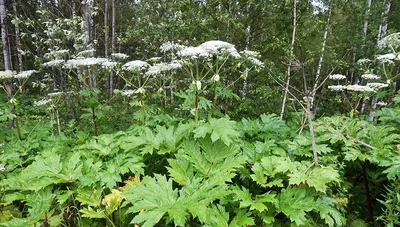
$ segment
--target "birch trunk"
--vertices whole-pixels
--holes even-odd
[[[111,39],[111,52],[112,54],[115,53],[116,45],[115,28],[116,9],[115,6],[115,0],[113,0],[111,1],[112,5],[112,19],[111,17],[112,22],[111,22],[112,24]],[[113,72],[111,72],[109,78],[109,97],[111,98],[113,95]]]
[[[314,101],[318,86],[319,86],[319,78],[321,73],[322,63],[324,58],[325,48],[327,40],[327,36],[328,34],[331,17],[332,8],[333,2],[333,0],[330,0],[329,3],[329,9],[327,22],[324,33],[322,46],[321,50],[321,54],[317,68],[317,70],[314,84],[311,95],[311,106],[313,106]],[[314,110],[314,113],[316,113],[316,107]]]
[[[22,53],[20,38],[20,32],[19,25],[17,24],[14,25],[15,29],[15,42],[17,50],[18,66],[18,71],[23,71]],[[12,1],[13,11],[14,15],[16,16],[18,15],[17,11],[16,2],[15,0]]]
[[[7,14],[5,6],[4,0],[0,0],[0,20],[1,24],[2,42],[3,53],[4,63],[4,70],[11,70],[11,60],[8,45],[7,29],[5,20]],[[13,95],[12,82],[10,78],[7,82],[6,87],[8,98],[10,101]],[[9,118],[8,123],[8,127],[13,129],[14,125],[14,119],[10,118]],[[14,108],[10,106],[10,109],[12,113],[14,112]]]
[[[291,66],[293,58],[294,46],[296,34],[297,18],[297,9],[296,11],[297,5],[297,0],[293,0],[293,27],[291,44],[289,56],[289,63],[288,65],[286,78],[285,89],[283,98],[282,103],[282,107],[280,115],[281,120],[282,119],[285,111],[285,106],[288,92],[290,80],[291,78]]]
[[[363,25],[363,37],[365,41],[365,39],[367,34],[368,22],[370,21],[368,21],[371,5],[372,0],[366,0],[366,4],[367,8],[365,17]]]
[[[389,0],[387,3],[385,11],[382,14],[382,23],[379,27],[378,36],[377,42],[378,42],[383,38],[386,36],[387,28],[387,18],[390,11],[391,5],[391,1]],[[377,97],[374,95],[371,100],[369,112],[368,117],[369,122],[374,120],[373,111],[376,109]]]
[[[104,43],[105,51],[105,57],[107,58],[109,54],[108,52],[109,34],[108,18],[109,4],[109,0],[105,0],[105,4],[104,19],[104,25],[105,39]]]
[[[246,69],[245,73],[246,75],[243,81],[242,99],[243,100],[247,99],[246,98],[247,92],[246,94],[247,86],[247,77],[248,73]],[[250,23],[247,27],[246,34],[246,44],[245,49],[247,50],[249,49],[250,39],[251,32],[251,28]],[[250,16],[250,4],[248,4],[246,9],[247,11],[248,16]]]

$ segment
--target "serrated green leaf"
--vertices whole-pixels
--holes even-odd
[[[240,209],[239,211],[235,212],[235,215],[229,225],[231,227],[245,227],[249,225],[255,225],[254,218],[250,217],[253,214],[244,210]]]
[[[316,211],[320,212],[320,216],[325,222],[327,224],[330,226],[341,226],[345,223],[345,219],[341,214],[336,208],[335,205],[338,202],[335,199],[324,196],[323,197],[319,197],[316,202],[316,207],[315,205]]]
[[[278,196],[275,204],[277,209],[282,212],[298,225],[302,225],[307,223],[307,218],[305,217],[306,213],[304,213],[315,209],[315,202],[313,196],[306,191],[308,190],[301,188],[297,188],[289,187],[282,190]]]

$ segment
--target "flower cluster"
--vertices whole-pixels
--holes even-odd
[[[391,49],[395,49],[400,47],[400,32],[396,33],[394,33],[387,36],[378,42],[378,47],[383,48],[381,49],[387,48]]]
[[[160,49],[164,52],[166,52],[172,50],[180,50],[186,47],[184,45],[176,44],[173,42],[168,41],[168,42],[163,43],[160,47]]]
[[[342,85],[331,85],[333,86],[328,86],[328,89],[335,91],[341,91],[346,89],[346,86]]]
[[[179,51],[178,52],[178,56],[180,56],[182,58],[188,58],[192,59],[203,58],[210,58],[211,56],[207,51],[200,47],[187,47]]]
[[[216,40],[211,40],[213,41],[208,41],[200,45],[199,47],[203,49],[212,55],[228,55],[239,59],[240,55],[237,51],[233,44],[231,44],[227,42]]]
[[[125,90],[127,91],[123,91],[122,94],[124,96],[129,97],[136,93],[136,90]]]
[[[13,77],[15,74],[15,72],[8,70],[4,71],[0,71],[0,80],[5,80],[13,78]]]
[[[56,67],[61,65],[66,61],[59,59],[55,59],[57,60],[51,60],[53,61],[46,62],[42,64],[44,67]]]
[[[387,104],[387,102],[381,101],[380,101],[376,103],[376,105],[381,106],[386,106]]]
[[[125,54],[121,53],[115,53],[111,54],[111,57],[115,58],[113,59],[123,60],[128,58],[129,56]]]
[[[380,76],[373,74],[365,74],[361,76],[362,79],[373,80],[381,79],[380,78]]]
[[[78,53],[77,54],[78,57],[92,57],[94,55],[95,51],[94,49],[88,49],[90,50],[85,50]]]
[[[128,62],[123,65],[123,69],[129,71],[138,71],[145,68],[149,67],[149,64],[147,62],[139,60],[136,60]]]
[[[42,106],[47,104],[53,100],[51,99],[42,99],[38,101],[34,101],[33,105],[36,106]]]
[[[80,58],[76,59],[73,59],[69,60],[65,63],[65,67],[70,68],[76,67],[74,68],[81,67],[88,67],[98,65],[100,65],[105,62],[108,61],[106,58]]]
[[[365,92],[372,92],[375,91],[371,88],[367,86],[357,85],[347,85],[346,88],[346,90],[352,91]]]
[[[366,87],[367,86],[375,90],[376,90],[383,88],[388,87],[389,85],[385,83],[367,83]]]
[[[381,60],[385,59],[390,60],[400,60],[400,55],[396,54],[398,55],[393,54],[389,53],[391,54],[378,55],[376,56],[377,60]]]
[[[51,97],[58,97],[63,95],[65,93],[63,92],[55,92],[51,93],[48,93],[48,96]]]
[[[346,76],[341,74],[333,74],[329,76],[329,79],[334,80],[342,80],[346,79]]]
[[[117,62],[113,61],[107,61],[102,63],[102,67],[106,69],[110,69],[115,68],[118,64]]]
[[[23,71],[14,76],[14,78],[19,79],[26,79],[38,71],[34,70],[29,70],[27,71]]]
[[[57,59],[64,58],[67,54],[68,56],[69,50],[57,50],[55,51],[51,51],[48,53],[46,53],[44,57],[50,59]]]
[[[370,59],[359,59],[357,62],[358,65],[364,65],[368,64],[372,62]]]

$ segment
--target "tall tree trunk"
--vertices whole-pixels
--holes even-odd
[[[105,38],[104,42],[105,52],[105,57],[107,58],[109,54],[108,50],[109,50],[108,46],[109,40],[109,29],[108,22],[109,0],[105,0],[105,4],[104,19],[104,26]]]
[[[116,47],[116,40],[115,27],[116,11],[115,4],[115,0],[111,0],[112,6],[112,15],[111,22],[112,26],[111,37],[111,53],[115,53]],[[109,78],[109,97],[111,98],[113,94],[113,90],[114,86],[113,81],[113,72],[111,72]]]
[[[8,46],[7,28],[5,19],[7,14],[5,6],[4,0],[0,0],[0,20],[1,24],[2,42],[3,53],[4,63],[4,69],[7,70],[12,70],[11,67],[11,57]],[[10,101],[13,95],[12,82],[10,78],[7,82],[6,87],[8,98]],[[8,127],[13,129],[14,125],[14,119],[10,118],[8,121]],[[14,108],[12,106],[11,108],[11,112],[14,112]]]
[[[116,27],[115,25],[116,13],[115,0],[112,0],[112,53],[115,53],[116,47],[116,33],[115,35]]]
[[[331,18],[331,14],[332,10],[333,0],[330,0],[329,3],[329,9],[327,22],[324,33],[322,46],[321,50],[321,54],[317,68],[317,70],[314,84],[311,95],[311,104],[313,104],[315,99],[316,94],[319,83],[319,79],[321,72],[322,64],[324,56],[326,43],[327,41],[327,37],[329,29],[330,22]],[[316,107],[314,110],[314,113],[316,113]]]
[[[391,0],[388,0],[385,11],[382,14],[382,22],[379,27],[378,38],[377,40],[378,42],[385,37],[387,32],[387,28],[388,24],[387,23],[388,16],[391,8]]]
[[[382,14],[382,23],[379,27],[378,36],[378,42],[383,38],[386,36],[387,28],[387,18],[390,11],[391,5],[391,1],[389,0],[387,3],[385,11]],[[368,120],[371,121],[375,120],[374,119],[373,111],[376,109],[377,99],[376,95],[374,95],[371,99],[369,112],[368,116]]]
[[[286,101],[291,77],[291,66],[293,59],[294,46],[296,34],[297,18],[297,0],[293,0],[293,24],[292,37],[289,55],[289,61],[287,71],[285,89],[284,94],[282,102],[282,106],[281,110],[280,117],[282,120],[285,110]]]
[[[251,28],[250,24],[247,25],[246,36],[246,40],[245,49],[247,50],[249,49],[250,39],[251,32]],[[247,86],[247,73],[248,75],[247,69],[245,72],[246,76],[243,81],[242,99],[243,100],[247,99],[246,98],[247,92],[246,94]],[[248,18],[250,18],[250,4],[249,2],[246,8]]]
[[[18,71],[23,71],[23,67],[22,52],[20,38],[20,32],[19,25],[17,24],[14,25],[15,29],[15,42],[17,50],[18,66]],[[13,8],[13,12],[16,17],[18,15],[17,11],[16,2],[15,0],[12,1]]]

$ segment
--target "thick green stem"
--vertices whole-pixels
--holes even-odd
[[[15,115],[14,119],[17,130],[19,140],[22,141],[22,138],[19,125],[18,117]]]
[[[196,91],[195,96],[195,122],[198,122],[198,108],[199,98],[198,91]]]
[[[212,116],[210,117],[214,117],[215,116],[215,112],[217,99],[218,98],[217,95],[217,86],[215,82],[214,84],[214,96],[213,101],[212,112]]]
[[[142,93],[140,97],[141,113],[142,116],[141,117],[142,125],[145,125],[145,111],[144,107],[145,109],[143,98],[143,94]]]
[[[90,108],[92,109],[92,117],[94,124],[94,136],[96,136],[97,138],[98,134],[97,120],[97,116],[95,115],[95,111],[94,107]]]
[[[359,160],[360,164],[362,167],[363,175],[363,179],[365,187],[366,198],[367,200],[368,210],[369,220],[374,222],[373,209],[372,201],[369,188],[369,183],[366,166],[366,163]]]

